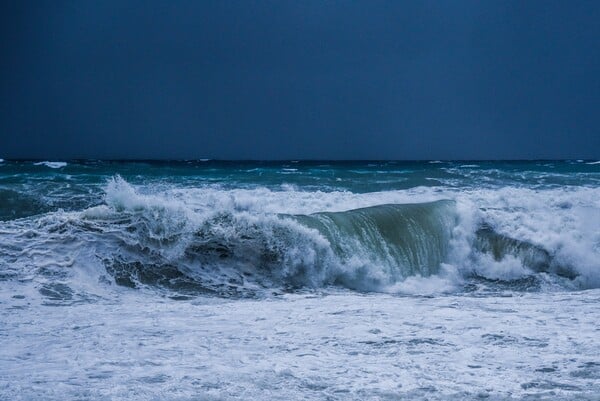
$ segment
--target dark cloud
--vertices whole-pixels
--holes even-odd
[[[600,3],[579,1],[338,2],[246,1],[125,1],[73,2],[18,2],[1,6],[0,157],[74,158],[299,158],[426,159],[447,158],[598,158],[600,146],[600,23]]]

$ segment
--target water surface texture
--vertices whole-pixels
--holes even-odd
[[[593,160],[510,162],[327,162],[323,161],[233,162],[204,160],[171,162],[39,161],[0,161],[0,399],[15,400],[326,400],[465,400],[599,400],[600,376],[600,162]]]

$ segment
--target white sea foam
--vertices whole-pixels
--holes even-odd
[[[598,400],[600,364],[597,355],[600,290],[570,291],[600,286],[600,187],[513,188],[466,190],[427,188],[360,194],[342,191],[305,191],[291,184],[279,188],[229,189],[217,186],[182,188],[175,185],[133,185],[116,176],[107,183],[101,204],[82,211],[59,211],[0,223],[0,252],[5,256],[0,284],[0,325],[8,346],[0,347],[0,398],[9,400],[118,399],[237,400],[241,399],[338,400],[425,399],[437,401],[475,399]],[[327,238],[285,215],[343,211],[370,206],[434,201],[452,199],[456,221],[451,231],[448,257],[435,275],[414,275],[389,282],[383,268],[364,269],[365,256],[358,246],[356,258],[344,267],[363,266],[362,274],[348,277],[382,283],[374,294],[318,285],[327,282],[328,269],[310,269],[329,247]],[[147,274],[146,282],[174,264],[188,275],[226,292],[232,284],[260,294],[271,275],[264,276],[261,283],[235,270],[199,269],[186,257],[194,247],[213,246],[193,255],[195,262],[218,249],[223,240],[236,241],[242,235],[251,242],[233,249],[233,253],[254,250],[266,240],[301,266],[282,263],[281,276],[304,272],[311,277],[306,288],[290,294],[268,287],[279,295],[247,299],[203,297],[185,300],[175,291],[158,291],[149,284],[133,289],[116,285],[105,262],[148,262],[126,265],[134,278]],[[473,250],[477,229],[484,222],[497,233],[544,249],[561,264],[572,268],[579,277],[559,291],[507,291],[466,293],[463,285],[471,274],[500,282],[525,281],[536,275],[549,276],[553,273],[535,273],[512,254],[498,260]],[[156,282],[168,286],[182,279],[170,270]]]
[[[265,399],[310,400],[378,400],[387,399],[449,401],[480,399],[596,400],[599,389],[597,349],[600,345],[597,329],[600,295],[598,290],[562,294],[538,293],[508,296],[468,297],[462,296],[416,297],[347,293],[324,296],[289,295],[269,300],[229,300],[225,302],[207,298],[191,301],[175,301],[138,293],[124,293],[116,300],[97,300],[61,308],[40,305],[22,284],[0,281],[1,304],[13,306],[0,308],[0,318],[10,345],[0,350],[0,398],[11,400],[120,399],[230,400]]]
[[[406,279],[384,287],[380,289],[383,292],[394,294],[419,295],[431,295],[457,292],[463,282],[460,273],[455,266],[443,263],[438,274],[426,277],[419,275],[408,277]]]
[[[474,270],[480,275],[487,278],[505,281],[510,281],[522,278],[533,274],[533,272],[524,266],[521,260],[511,255],[509,255],[498,261],[489,255],[483,255],[478,259],[478,263],[475,267]]]
[[[44,161],[42,162],[37,162],[33,164],[37,166],[38,166],[42,165],[51,168],[56,169],[61,168],[67,166],[68,163],[64,162],[58,162]]]
[[[570,267],[580,274],[579,281],[583,287],[596,287],[600,285],[600,188],[571,188],[540,191],[518,188],[505,188],[492,191],[475,191],[469,194],[472,201],[479,205],[481,218],[493,226],[496,231],[511,237],[537,245],[547,250],[562,264]]]
[[[596,161],[592,162],[585,163],[589,165],[593,165],[600,164],[600,161]]]

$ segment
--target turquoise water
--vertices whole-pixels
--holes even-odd
[[[476,188],[496,188],[510,186],[542,189],[578,186],[592,187],[600,185],[600,165],[590,161],[472,162],[441,162],[435,161],[421,162],[383,161],[348,162],[322,161],[249,162],[209,161],[143,161],[137,162],[73,161],[58,168],[51,168],[39,162],[20,161],[5,161],[0,164],[0,218],[6,219],[59,209],[76,210],[100,203],[104,186],[108,179],[118,174],[132,184],[154,186],[158,188],[175,187],[216,187],[225,189],[246,188],[265,188],[277,191],[286,186],[293,186],[304,191],[350,191],[356,193],[402,190],[418,187],[471,189]]]
[[[457,162],[329,162],[325,161],[231,162],[209,160],[165,162],[54,161],[1,161],[0,173],[0,398],[33,400],[64,399],[344,399],[580,399],[596,399],[599,377],[597,328],[600,281],[600,165],[597,161]]]

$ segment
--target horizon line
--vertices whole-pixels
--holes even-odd
[[[7,159],[0,158],[0,161],[11,162],[90,162],[98,161],[105,162],[200,162],[204,163],[211,162],[530,162],[553,161],[585,161],[598,160],[598,158],[542,158],[522,159],[524,158],[506,159],[501,158],[481,159],[460,158],[454,159],[390,159],[386,158],[382,159],[331,159],[309,158],[254,159],[250,158],[241,158],[237,159],[219,158],[5,158]]]

